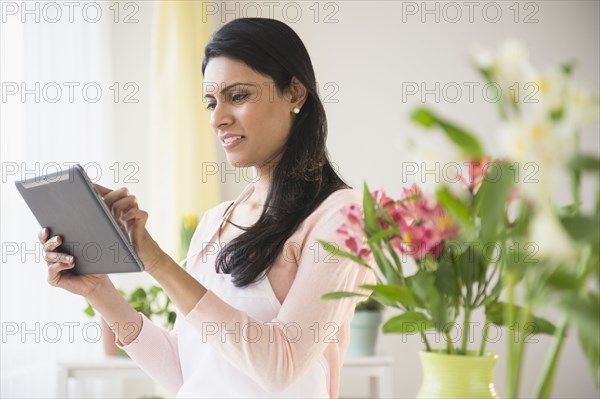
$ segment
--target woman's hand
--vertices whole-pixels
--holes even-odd
[[[43,228],[38,235],[39,240],[43,245],[43,255],[48,267],[48,283],[53,286],[62,288],[75,294],[87,297],[98,288],[101,284],[112,284],[107,275],[77,275],[67,272],[75,266],[76,260],[71,255],[54,251],[62,242],[61,237],[57,235],[48,239],[49,232],[47,228]]]
[[[94,185],[97,191],[101,196],[125,235],[133,246],[134,250],[144,265],[145,271],[151,274],[162,263],[167,255],[162,251],[158,245],[152,238],[145,227],[148,217],[148,213],[139,209],[135,195],[129,195],[128,189],[124,187],[117,190],[112,190],[95,183]]]

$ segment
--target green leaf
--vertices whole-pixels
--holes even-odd
[[[95,316],[95,312],[90,303],[89,305],[89,302],[85,310],[84,311],[85,314],[91,317]]]
[[[338,248],[337,246],[323,240],[317,240],[322,246],[326,251],[334,255],[350,259],[359,264],[370,269],[371,269],[370,265],[369,265],[362,259],[349,252],[343,250]]]
[[[322,300],[335,300],[343,298],[360,296],[362,297],[366,297],[367,295],[351,292],[341,291],[337,291],[339,292],[333,292],[325,294],[324,293],[321,297]]]
[[[437,201],[446,209],[447,209],[452,216],[463,225],[470,226],[470,212],[469,207],[457,198],[453,196],[450,192],[447,187],[444,186],[437,190],[436,195]]]
[[[399,230],[391,229],[384,229],[386,230],[382,230],[375,234],[370,237],[367,241],[368,244],[374,243],[386,238],[394,236],[398,236],[400,235],[400,231]]]
[[[434,127],[438,124],[435,117],[428,109],[424,107],[419,107],[412,113],[411,118],[413,121],[423,126],[429,128]]]
[[[600,172],[600,159],[597,155],[591,154],[578,154],[575,158],[571,159],[567,166],[574,171],[585,171]]]
[[[389,301],[398,302],[404,305],[412,307],[418,307],[422,305],[415,296],[410,288],[405,286],[397,285],[362,285],[359,287],[372,290],[374,295],[382,297]]]
[[[144,288],[140,287],[135,290],[132,293],[130,297],[130,301],[142,301],[146,300],[147,296],[147,294]]]
[[[482,275],[485,275],[485,263],[483,262],[480,244],[479,246],[477,242],[470,243],[465,241],[464,245],[464,251],[458,255],[456,260],[457,264],[457,272],[464,286],[472,293],[473,284],[479,281]]]
[[[561,222],[564,228],[573,239],[575,241],[580,241],[589,242],[593,245],[598,245],[600,238],[600,221],[597,217],[591,216],[582,216],[574,215],[561,218]]]
[[[376,210],[380,217],[381,217],[391,226],[392,226],[393,230],[400,231],[399,227],[396,223],[390,216],[382,207],[379,203],[376,204]]]
[[[439,260],[439,265],[435,279],[435,284],[439,291],[452,299],[452,302],[456,302],[460,296],[461,293],[455,266],[453,259],[453,252],[445,248]]]
[[[371,194],[366,181],[364,182],[363,201],[364,222],[366,233],[367,231],[368,236],[372,236],[381,230],[380,224],[377,219],[375,208],[375,203],[374,199]]]
[[[448,306],[446,300],[440,293],[438,289],[435,285],[435,273],[419,270],[410,280],[411,287],[413,292],[420,302],[426,306],[429,313],[436,328],[442,328],[447,325],[448,319]]]
[[[568,313],[577,329],[579,341],[583,352],[586,357],[594,379],[598,386],[600,383],[598,377],[600,369],[600,334],[598,334],[600,323],[600,299],[597,293],[584,296],[583,298],[570,296],[565,299],[563,306]]]
[[[439,117],[425,107],[419,107],[412,113],[411,118],[413,121],[427,128],[440,127],[451,141],[459,147],[466,156],[479,158],[483,156],[484,152],[482,147],[475,135],[465,129],[443,119]]]
[[[556,290],[561,291],[567,290],[565,291],[577,292],[580,285],[578,279],[572,274],[567,272],[560,268],[558,268],[550,274],[546,280],[546,284],[550,287]]]
[[[568,76],[572,75],[573,70],[575,67],[577,63],[575,60],[574,60],[563,63],[561,66],[561,68],[564,74]]]
[[[168,313],[168,319],[167,317],[168,326],[172,328],[174,325],[176,320],[176,316],[177,316],[176,312],[171,311],[171,312]]]
[[[423,313],[419,312],[410,311],[390,319],[383,325],[383,332],[386,333],[413,334],[421,332],[433,328],[433,323]]]
[[[389,260],[384,254],[381,248],[379,243],[375,242],[370,245],[371,250],[377,264],[383,275],[388,283],[393,284],[399,284],[402,282],[397,270],[394,267]]]
[[[496,302],[486,306],[486,319],[492,323],[499,326],[507,326],[504,317],[507,311],[507,309],[510,305],[504,302]],[[527,326],[521,326],[521,328],[526,329],[527,332],[533,334],[554,334],[556,327],[550,322],[548,320],[531,315],[530,322]],[[516,305],[512,305],[516,320],[519,320],[525,310],[521,307]],[[528,328],[530,326],[534,327],[532,329]]]
[[[480,235],[483,246],[495,241],[499,230],[504,226],[506,204],[512,187],[514,183],[514,171],[509,164],[502,162],[490,162],[488,165],[489,174],[485,177],[483,182],[475,197],[475,206],[481,219],[481,230]],[[490,169],[495,164],[495,172]]]

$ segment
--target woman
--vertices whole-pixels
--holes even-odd
[[[357,299],[349,298],[338,301],[322,301],[320,295],[333,291],[357,291],[360,284],[374,283],[373,272],[327,254],[316,240],[324,240],[342,247],[343,241],[336,232],[345,219],[342,208],[361,204],[361,193],[348,187],[336,173],[327,158],[325,113],[317,92],[315,77],[309,55],[299,37],[284,23],[269,19],[248,18],[234,20],[220,29],[206,47],[202,66],[205,98],[211,114],[210,123],[223,146],[229,163],[237,167],[253,167],[256,178],[233,203],[223,202],[205,213],[191,241],[186,271],[161,250],[145,228],[148,214],[139,208],[135,198],[125,187],[114,191],[96,184],[98,191],[128,235],[147,272],[160,284],[176,306],[178,315],[174,331],[166,331],[136,311],[122,298],[106,275],[74,275],[67,273],[76,261],[54,251],[61,243],[59,235],[48,239],[47,228],[41,232],[50,283],[85,297],[115,331],[118,344],[151,376],[181,397],[338,397],[340,371],[349,340],[349,325]]]

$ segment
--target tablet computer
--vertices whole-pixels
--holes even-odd
[[[78,164],[49,174],[15,182],[16,187],[41,226],[49,229],[49,237],[60,235],[63,242],[55,251],[72,255],[75,259],[75,265],[71,272],[77,274],[105,274],[144,271],[143,264],[135,252],[131,244],[81,166]]]

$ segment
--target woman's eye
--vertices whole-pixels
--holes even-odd
[[[208,106],[207,104],[206,109],[211,110],[211,111],[214,110],[215,106],[215,103],[208,103]]]
[[[243,101],[248,95],[247,93],[240,93],[232,95],[231,100],[234,103]]]

